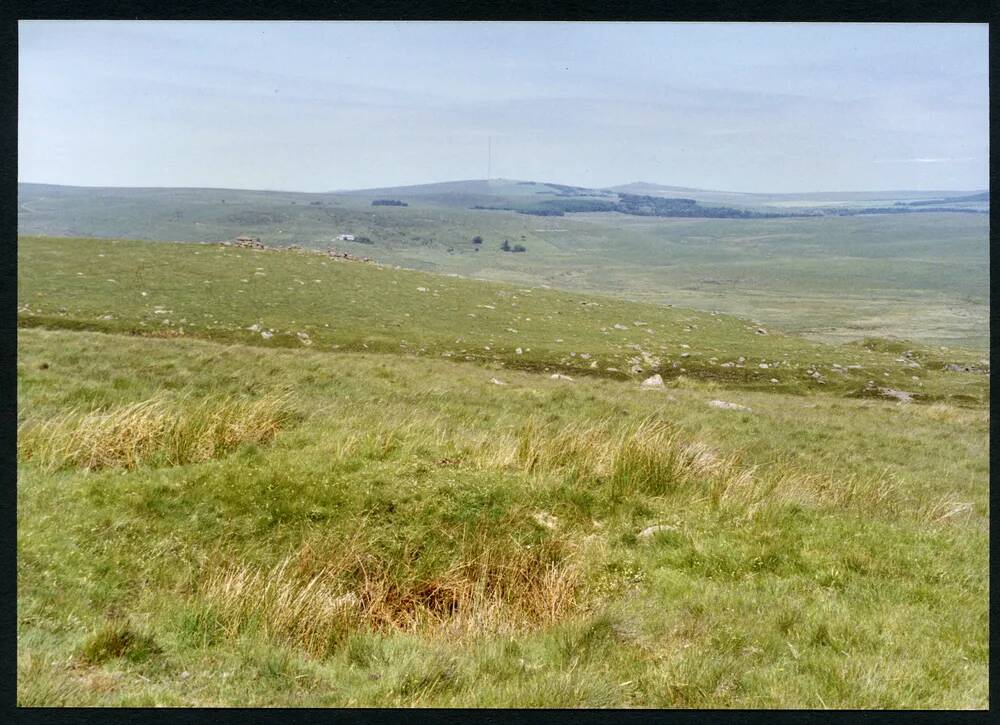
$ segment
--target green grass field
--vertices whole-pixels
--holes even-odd
[[[518,203],[532,195],[550,199],[555,190],[547,186],[483,181],[347,193],[314,194],[198,189],[94,189],[20,184],[18,224],[22,234],[216,242],[249,233],[274,246],[297,244],[309,248],[335,247],[391,265],[588,293],[605,294],[640,301],[722,311],[824,341],[857,340],[867,336],[890,337],[939,345],[987,348],[989,332],[989,215],[929,213],[851,217],[765,219],[668,219],[604,213],[543,217],[468,208],[476,204]],[[403,198],[409,207],[371,207],[372,198]],[[887,206],[893,200],[877,194],[849,202]],[[335,241],[342,232],[368,237],[372,244]],[[524,255],[500,252],[502,240],[528,248]],[[477,235],[485,240],[478,252],[470,240]]]
[[[20,237],[18,266],[18,702],[22,705],[149,705],[980,708],[988,707],[988,374],[982,350],[877,339],[826,345],[722,314],[329,259],[323,255],[132,241]],[[911,404],[873,397],[873,386],[912,392]],[[662,374],[663,388],[641,389],[642,379]]]

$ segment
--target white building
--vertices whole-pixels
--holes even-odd
[[[355,236],[351,234],[340,234],[335,238],[339,241],[355,241]]]

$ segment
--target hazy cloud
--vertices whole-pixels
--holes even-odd
[[[20,22],[19,177],[26,181],[98,185],[220,186],[320,190],[484,177],[487,139],[493,137],[493,175],[600,186],[640,179],[678,185],[753,191],[848,189],[986,188],[988,176],[988,89],[986,25],[943,25],[560,23],[373,23],[30,21]]]

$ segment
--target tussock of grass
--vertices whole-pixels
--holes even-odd
[[[81,661],[87,664],[100,664],[115,658],[125,658],[131,662],[141,662],[162,651],[150,635],[136,630],[128,622],[114,621],[106,623],[88,638],[80,649],[78,654]]]
[[[204,580],[200,595],[232,636],[249,628],[291,642],[318,657],[329,653],[355,631],[433,631],[453,636],[517,631],[552,624],[573,610],[581,572],[579,564],[558,540],[528,546],[516,542],[468,544],[449,568],[430,575],[418,575],[412,567],[377,554],[359,533],[332,550],[324,547],[322,554],[308,544],[270,569],[235,563],[218,569]]]
[[[703,479],[719,474],[732,462],[722,459],[705,444],[684,442],[669,423],[651,418],[635,423],[619,424],[610,419],[561,425],[543,424],[532,418],[516,434],[499,438],[480,458],[480,464],[489,467],[515,468],[530,473],[568,472],[580,477],[607,481],[615,491],[622,494],[638,492],[654,494],[665,493],[695,479]]]
[[[294,417],[287,394],[276,394],[255,399],[233,398],[208,398],[198,402],[157,397],[104,412],[71,412],[41,421],[29,420],[20,426],[18,432],[18,457],[23,461],[33,461],[48,470],[77,467],[88,469],[120,468],[133,469],[145,464],[168,466],[204,461],[225,455],[244,443],[265,444]]]

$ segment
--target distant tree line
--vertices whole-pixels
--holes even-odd
[[[677,217],[728,218],[775,218],[795,215],[785,213],[763,212],[720,206],[704,206],[691,199],[681,198],[670,198],[625,194],[621,194],[617,210],[630,215],[649,216]]]
[[[621,194],[617,202],[599,199],[571,198],[550,199],[526,206],[475,206],[474,209],[510,210],[529,215],[542,216],[563,216],[567,213],[600,212],[617,212],[630,215],[668,217],[752,218],[770,218],[786,216],[794,216],[794,214],[759,212],[728,207],[708,207],[700,205],[693,199],[657,197]]]
[[[372,201],[371,206],[387,206],[406,207],[409,205],[401,200],[387,199],[377,199]]]

